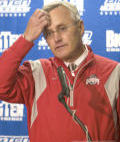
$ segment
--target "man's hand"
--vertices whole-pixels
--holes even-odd
[[[27,27],[24,33],[24,35],[25,39],[29,41],[33,41],[37,39],[39,37],[43,30],[45,26],[49,25],[50,21],[50,18],[48,13],[42,10],[38,9],[33,13],[33,14],[29,20],[28,25],[27,23]]]

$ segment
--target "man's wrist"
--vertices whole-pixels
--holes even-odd
[[[26,34],[22,34],[22,37],[27,41],[33,43],[33,40],[28,39],[25,35]]]

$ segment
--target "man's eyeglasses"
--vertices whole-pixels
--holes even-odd
[[[68,27],[69,29],[70,27],[75,25],[76,24],[78,23],[76,22],[73,23],[68,25],[61,25],[56,28],[56,30],[52,31],[54,30],[46,30],[48,29],[44,30],[44,32],[43,33],[46,39],[50,39],[53,38],[55,32],[61,35],[68,31]]]

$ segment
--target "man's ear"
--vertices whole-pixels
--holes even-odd
[[[83,36],[84,32],[84,24],[82,20],[79,20],[78,23],[78,28],[80,31],[80,35]]]

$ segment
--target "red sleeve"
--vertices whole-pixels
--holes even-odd
[[[30,91],[31,91],[30,88],[32,86],[34,87],[33,83],[32,72],[29,63],[24,63],[21,67],[20,65],[21,61],[32,47],[33,45],[34,44],[28,41],[27,41],[21,36],[9,49],[4,52],[0,58],[0,99],[8,102],[19,103],[25,103],[26,100],[28,96],[27,96]]]
[[[118,124],[117,125],[118,126],[119,137],[120,137],[120,85],[119,85],[119,95],[117,99],[117,114],[118,114]],[[120,83],[119,83],[120,84]]]

